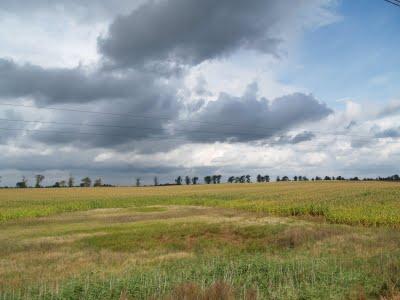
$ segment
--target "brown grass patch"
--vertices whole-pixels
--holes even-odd
[[[309,242],[313,242],[320,241],[333,236],[340,234],[338,230],[334,228],[322,227],[313,228],[309,227],[299,227],[290,227],[287,229],[277,237],[275,242],[278,247],[287,248],[296,248],[301,246]]]
[[[218,281],[206,288],[202,288],[198,285],[194,283],[186,283],[179,285],[168,295],[163,297],[163,299],[168,300],[231,300],[238,299],[238,294],[236,290],[229,284],[223,281]],[[245,289],[244,294],[239,297],[245,300],[254,300],[258,299],[257,291],[254,289]]]

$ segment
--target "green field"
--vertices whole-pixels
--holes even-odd
[[[400,299],[400,184],[380,182],[292,182],[288,183],[184,186],[137,188],[39,189],[0,189],[0,299],[275,299]]]

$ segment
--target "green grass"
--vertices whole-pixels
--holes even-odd
[[[41,285],[30,287],[13,294],[18,298],[28,294],[30,299],[119,299],[121,295],[134,299],[161,298],[173,293],[176,288],[189,282],[194,283],[201,287],[207,287],[218,281],[222,281],[234,287],[235,298],[244,298],[246,291],[254,288],[259,299],[359,299],[365,296],[373,299],[390,294],[394,287],[399,285],[399,270],[393,271],[392,257],[374,257],[368,260],[343,261],[332,259],[320,260],[316,259],[279,261],[267,260],[261,255],[243,255],[234,260],[220,257],[175,260],[154,265],[150,268],[136,268],[120,277],[110,276],[106,278],[101,274],[92,273],[68,280],[56,291],[52,285]],[[4,294],[5,298],[13,298],[11,294]]]
[[[99,208],[112,208],[143,207],[151,205],[197,205],[239,209],[250,211],[268,213],[281,216],[321,216],[331,223],[352,224],[358,224],[370,226],[379,226],[383,225],[395,227],[400,226],[400,183],[370,182],[323,182],[319,183],[285,183],[273,184],[189,186],[146,188],[108,188],[86,189],[16,190],[0,190],[0,222],[6,222],[17,219],[31,218],[54,215],[67,212],[83,211]]]
[[[326,299],[397,299],[400,294],[400,275],[399,186],[395,183],[298,183],[147,188],[31,190],[0,190],[0,205],[2,220],[0,227],[0,299]]]

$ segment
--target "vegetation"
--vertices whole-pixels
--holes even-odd
[[[112,188],[0,189],[0,299],[266,299],[398,299],[400,287],[400,201],[399,183],[391,182],[302,181],[265,184],[233,184],[155,187]]]
[[[209,206],[224,208],[230,208],[282,216],[300,216],[319,217],[331,223],[376,226],[383,225],[393,227],[400,227],[400,204],[398,200],[400,196],[399,184],[395,182],[326,182],[282,182],[265,185],[261,184],[241,185],[205,185],[157,187],[123,188],[104,187],[100,189],[90,188],[82,189],[78,188],[49,190],[45,189],[3,189],[0,194],[0,223],[14,219],[45,216],[74,211],[82,211],[100,208],[114,208],[153,205],[186,205]]]

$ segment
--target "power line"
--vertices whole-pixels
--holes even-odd
[[[124,117],[128,117],[142,119],[152,119],[150,120],[159,119],[164,120],[171,121],[171,117],[157,116],[152,116],[138,115],[130,113],[123,113],[101,112],[88,110],[84,110],[65,108],[43,107],[32,106],[28,105],[3,103],[0,103],[0,106],[18,107],[23,108],[41,109],[46,110],[63,111],[83,113],[95,114]],[[223,123],[210,121],[204,121],[184,119],[175,119],[175,121],[184,122],[196,123],[205,124],[212,124],[224,126],[242,126],[242,124],[227,123]]]
[[[383,0],[385,1],[392,4],[400,7],[400,1],[396,0]]]
[[[98,136],[117,137],[121,137],[125,138],[128,136],[124,135],[106,134],[86,132],[78,132],[66,131],[50,130],[36,129],[14,128],[1,128],[0,126],[0,130],[5,131],[18,131],[35,132],[54,133],[66,135],[81,135]],[[185,141],[195,143],[207,141],[204,139],[208,138],[211,140],[208,142],[219,142],[215,138],[210,136],[202,137],[203,139],[198,141],[194,140],[189,140],[185,137],[173,136],[167,137],[169,136],[151,136],[149,137],[138,137],[144,140],[148,141],[154,140],[177,141]],[[320,140],[329,142],[333,140],[323,137],[318,137],[308,141],[304,141],[304,143],[312,144],[311,141]],[[273,145],[281,145],[294,144],[292,143],[286,143],[283,141],[275,141],[273,142],[267,142],[264,144]],[[359,138],[358,141],[368,141],[371,139]],[[399,143],[400,141],[386,141],[386,143]],[[302,143],[296,143],[293,145],[300,144]]]
[[[104,112],[100,112],[65,108],[39,107],[24,105],[4,103],[0,103],[0,106],[6,106],[26,108],[63,111],[85,113],[105,115],[120,116],[135,118],[148,119],[154,120],[155,119],[167,119],[171,122],[171,118],[150,116],[139,116],[131,114],[125,114]],[[3,119],[0,120],[14,122],[35,123],[68,125],[75,126],[100,127],[109,128],[134,129],[149,130],[159,130],[159,128],[146,127],[140,126],[122,126],[116,125],[94,124],[74,123],[68,122],[46,121],[21,120],[11,119]],[[193,133],[223,134],[235,136],[245,135],[250,136],[256,136],[256,132],[245,132],[241,131],[229,132],[223,131],[219,129],[215,131],[197,130],[191,130],[173,129],[174,132]],[[236,123],[228,123],[210,122],[185,119],[177,119],[174,121],[185,122],[198,123],[210,125],[212,124],[226,126],[243,126],[243,124]],[[351,137],[374,138],[378,138],[376,137],[336,132],[310,130],[302,130],[314,133],[349,136]],[[276,131],[278,132],[289,128],[287,128],[252,126],[252,128],[261,129],[265,131]],[[261,132],[259,137],[266,137]]]
[[[114,125],[98,124],[74,123],[70,122],[48,121],[42,121],[28,120],[16,119],[0,118],[0,121],[13,122],[31,123],[38,124],[46,124],[65,125],[74,126],[95,127],[108,128],[129,129],[152,130],[160,131],[160,128],[149,127],[137,126],[126,126]],[[266,138],[266,134],[259,134],[256,132],[245,132],[241,131],[229,132],[219,130],[213,131],[197,130],[193,130],[173,129],[174,132],[189,133],[196,133],[219,134],[225,134],[227,135],[232,134],[232,136],[250,136],[255,137]],[[320,133],[334,135],[355,137],[368,138],[370,139],[375,138],[381,138],[379,137],[349,134],[347,133],[333,132],[311,131],[306,131],[312,133]],[[283,130],[283,128],[269,128],[266,131],[272,130],[276,131]]]

